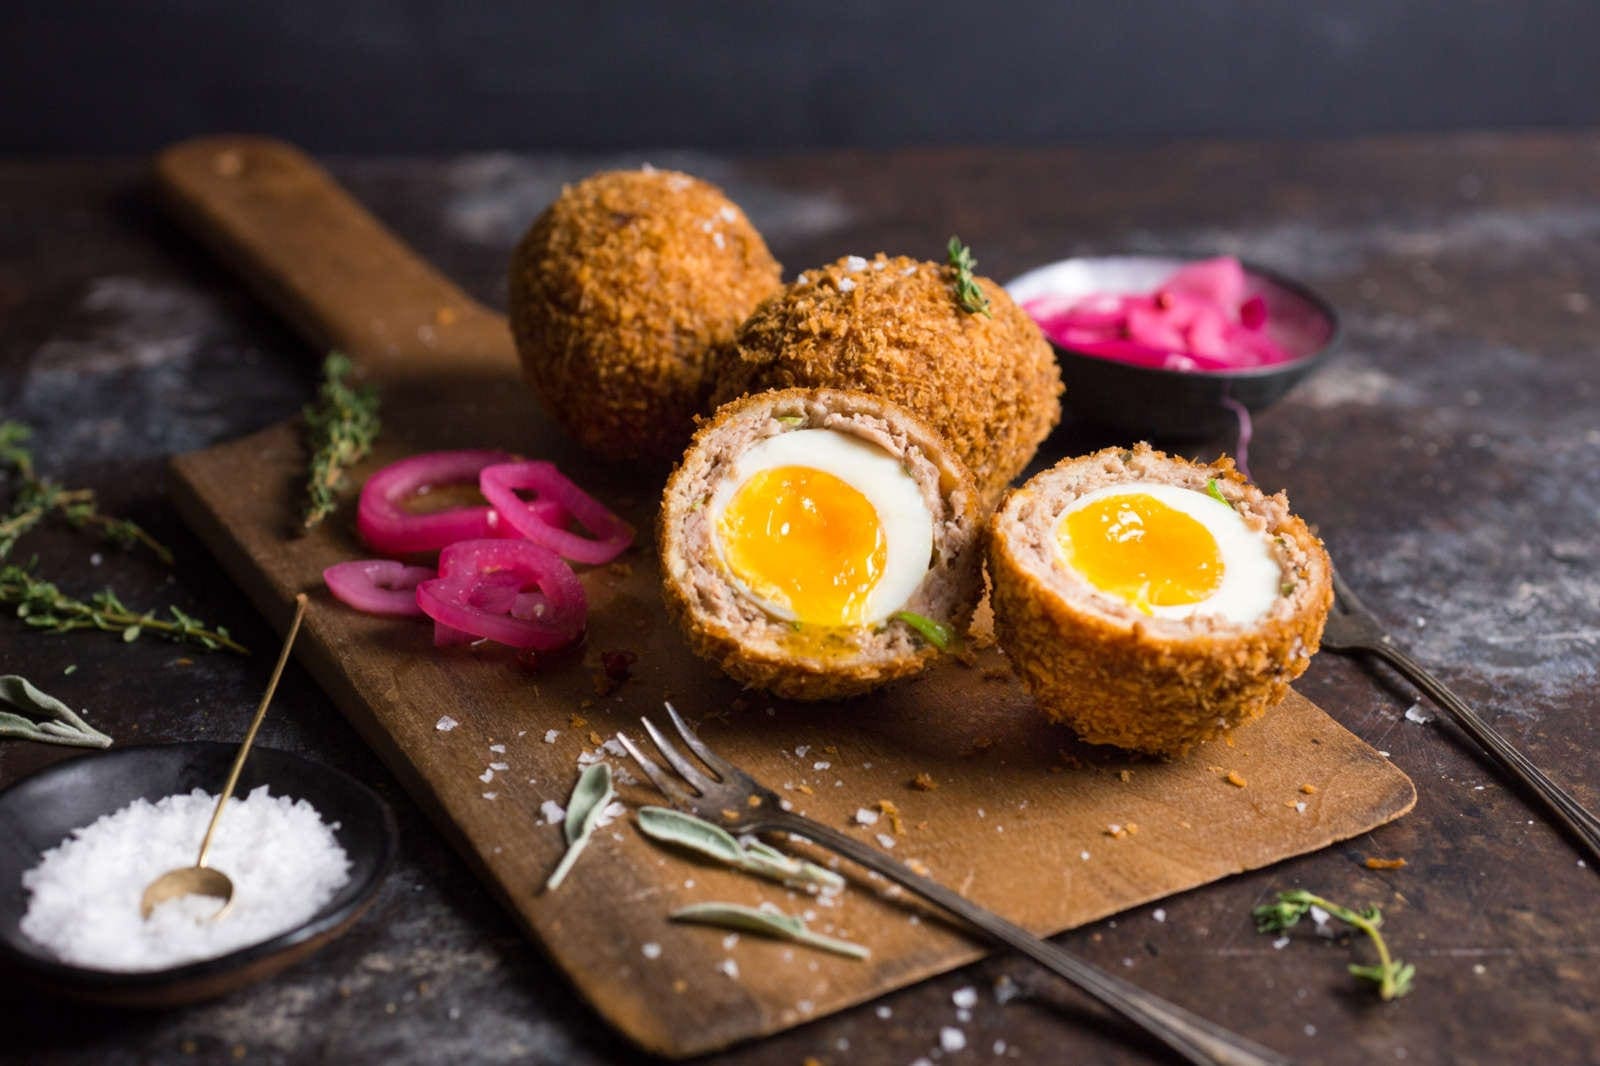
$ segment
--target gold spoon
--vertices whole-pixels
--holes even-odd
[[[234,888],[232,881],[224,874],[206,865],[207,856],[225,805],[233,791],[279,681],[306,610],[307,596],[303,592],[296,597],[296,610],[268,685],[234,761],[201,844],[195,865],[170,870],[157,877],[145,889],[140,903],[141,916],[147,920],[155,907],[168,901],[190,895],[199,895],[221,900],[223,905],[204,920],[215,921],[228,911],[232,903]]]

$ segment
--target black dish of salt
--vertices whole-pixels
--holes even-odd
[[[241,798],[259,786],[268,785],[272,793],[307,800],[327,823],[337,823],[335,835],[350,861],[349,880],[305,922],[268,940],[216,957],[155,971],[115,972],[66,964],[22,933],[19,926],[29,902],[21,877],[73,831],[140,798],[152,801],[194,789],[215,790],[236,753],[236,746],[207,741],[119,749],[60,762],[0,792],[0,965],[26,975],[32,983],[75,998],[131,1006],[168,1006],[216,997],[266,977],[303,958],[347,929],[370,905],[396,854],[398,835],[391,811],[371,789],[345,773],[280,750],[257,748],[246,765],[234,795]]]

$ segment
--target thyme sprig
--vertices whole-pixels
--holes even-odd
[[[174,606],[167,607],[167,617],[161,617],[155,611],[139,612],[129,607],[109,588],[94,593],[88,601],[77,599],[63,592],[54,584],[15,564],[0,566],[0,605],[14,605],[16,616],[27,626],[47,632],[60,633],[91,629],[118,633],[125,642],[132,642],[147,632],[171,641],[192,643],[209,650],[224,649],[247,655],[249,650],[232,639],[225,627],[212,627]]]
[[[1253,912],[1258,932],[1282,932],[1292,927],[1314,907],[1359,930],[1371,940],[1379,960],[1375,965],[1349,964],[1348,971],[1356,978],[1376,983],[1381,1000],[1390,1001],[1405,995],[1413,988],[1415,967],[1392,956],[1379,930],[1383,920],[1380,910],[1375,904],[1357,912],[1305,890],[1280,891],[1275,901],[1255,908]]]
[[[338,504],[338,493],[345,483],[347,469],[369,453],[380,429],[378,396],[372,386],[353,387],[345,380],[353,368],[349,358],[338,352],[332,352],[325,358],[322,369],[323,379],[315,402],[304,407],[307,446],[311,452],[302,522],[303,529],[311,530],[332,512]]]
[[[989,299],[975,279],[977,262],[969,247],[963,244],[958,236],[952,235],[947,246],[947,263],[956,271],[955,292],[957,300],[962,309],[970,313],[992,317]]]
[[[26,446],[33,433],[25,423],[8,420],[0,423],[0,466],[8,470],[17,483],[10,508],[0,520],[0,559],[7,558],[20,538],[54,514],[76,529],[91,531],[107,542],[128,549],[143,545],[169,567],[174,561],[171,551],[131,520],[113,518],[100,511],[95,493],[90,489],[70,489],[51,479],[39,476],[31,450]]]

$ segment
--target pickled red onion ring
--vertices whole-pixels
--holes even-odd
[[[440,642],[439,626],[521,649],[553,650],[572,642],[582,633],[586,620],[587,602],[583,587],[568,565],[552,551],[528,541],[478,539],[450,545],[441,553],[441,577],[418,584],[415,597],[421,610],[436,622],[436,643]],[[445,632],[444,640],[454,642],[456,635]]]
[[[422,610],[417,606],[415,588],[420,582],[434,578],[435,572],[428,567],[408,566],[394,560],[349,560],[329,567],[323,571],[324,581],[335,598],[359,610],[372,614],[401,617],[421,616]]]
[[[492,537],[516,538],[522,534],[509,527],[491,506],[463,506],[433,513],[415,514],[403,510],[400,502],[426,488],[448,484],[475,483],[482,468],[511,461],[511,455],[490,449],[425,453],[392,463],[369,477],[362,489],[358,509],[358,530],[364,542],[376,551],[399,554],[436,550],[459,540]],[[571,517],[551,500],[534,504],[539,518],[560,527]]]
[[[574,484],[548,462],[531,461],[486,466],[479,475],[480,490],[505,521],[533,543],[547,547],[568,560],[597,566],[612,561],[633,542],[633,528]],[[592,536],[585,537],[545,520],[535,508],[542,501],[563,506]],[[516,494],[518,489],[537,493],[532,505]]]

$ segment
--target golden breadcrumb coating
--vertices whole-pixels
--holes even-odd
[[[954,294],[955,271],[947,266],[880,254],[871,260],[851,256],[813,270],[761,305],[739,331],[728,367],[719,375],[714,404],[757,390],[798,386],[856,389],[898,402],[941,432],[974,476],[985,503],[990,504],[1025,466],[1060,418],[1061,378],[1052,352],[1036,325],[994,281],[976,279],[989,299],[990,316],[963,311]]]
[[[1062,461],[1009,494],[989,521],[988,562],[997,637],[1040,709],[1090,742],[1179,757],[1198,743],[1221,736],[1280,701],[1316,652],[1332,597],[1331,566],[1323,546],[1280,494],[1269,497],[1238,474],[1229,458],[1207,466],[1168,456],[1144,444]],[[1264,532],[1282,575],[1282,595],[1263,617],[1244,626],[1201,614],[1180,620],[1152,618],[1097,592],[1053,556],[1054,527],[1065,506],[1086,490],[1117,481],[1154,480],[1203,491],[1212,478],[1248,525]]]
[[[583,446],[609,459],[672,456],[684,446],[709,393],[713,348],[730,342],[738,326],[762,299],[780,288],[779,266],[746,216],[715,186],[679,172],[649,170],[604,172],[569,187],[536,220],[515,250],[510,271],[510,320],[526,378],[547,411]]]

